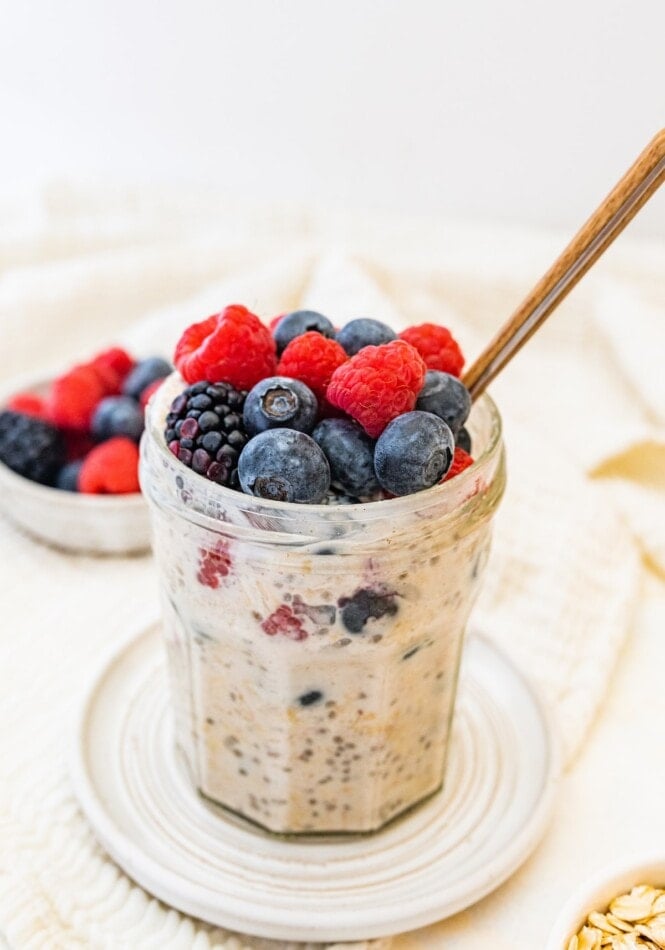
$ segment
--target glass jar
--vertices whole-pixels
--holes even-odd
[[[491,520],[505,485],[500,418],[490,398],[484,395],[474,407],[468,425],[477,462],[451,481],[411,496],[348,506],[300,505],[259,499],[209,482],[179,463],[163,443],[164,420],[171,401],[184,385],[175,374],[159,389],[150,403],[141,451],[141,485],[150,506],[177,741],[197,790],[206,798],[276,833],[371,832],[431,795],[442,787],[464,632],[488,555]]]

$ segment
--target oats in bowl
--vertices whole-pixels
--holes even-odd
[[[628,892],[620,895],[613,899],[605,913],[594,911],[589,914],[586,922],[577,933],[570,937],[566,950],[601,950],[605,948],[612,950],[637,950],[637,948],[650,948],[650,950],[665,950],[665,890],[648,885],[637,885]]]

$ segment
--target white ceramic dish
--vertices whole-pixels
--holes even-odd
[[[662,855],[633,855],[599,871],[582,885],[570,898],[559,913],[549,937],[546,950],[566,950],[570,937],[583,926],[589,913],[593,911],[604,912],[612,900],[617,896],[627,892],[633,887],[640,884],[649,884],[655,887],[665,887],[665,859]]]
[[[549,821],[559,770],[557,746],[547,715],[531,689],[505,657],[481,637],[471,637],[466,645],[445,788],[427,803],[375,835],[279,839],[205,802],[196,794],[174,749],[163,651],[157,624],[142,630],[108,658],[92,682],[80,709],[72,751],[71,773],[77,797],[104,848],[131,877],[163,902],[218,926],[279,940],[345,941],[385,936],[423,926],[463,909],[498,887],[532,852]]]
[[[121,495],[86,495],[64,491],[35,483],[17,474],[0,462],[0,511],[24,530],[42,542],[68,551],[106,555],[123,555],[146,551],[150,545],[150,531],[147,505],[140,493]],[[22,391],[43,392],[48,384],[43,380],[20,379],[8,384],[0,395],[0,407],[14,394]]]

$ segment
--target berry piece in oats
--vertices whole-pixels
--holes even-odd
[[[395,592],[377,590],[369,588],[358,589],[351,597],[341,597],[337,603],[341,610],[341,620],[346,629],[351,633],[356,634],[362,633],[368,621],[381,619],[385,616],[394,616],[398,610]]]

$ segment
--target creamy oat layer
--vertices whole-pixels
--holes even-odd
[[[161,563],[165,629],[175,701],[178,740],[199,789],[206,796],[276,831],[364,831],[374,829],[436,790],[441,784],[463,632],[475,595],[489,540],[486,527],[457,540],[432,533],[425,543],[422,534],[401,550],[388,549],[383,557],[336,553],[334,542],[321,547],[321,553],[275,552],[221,537],[211,546],[209,531],[160,519],[156,547]]]

